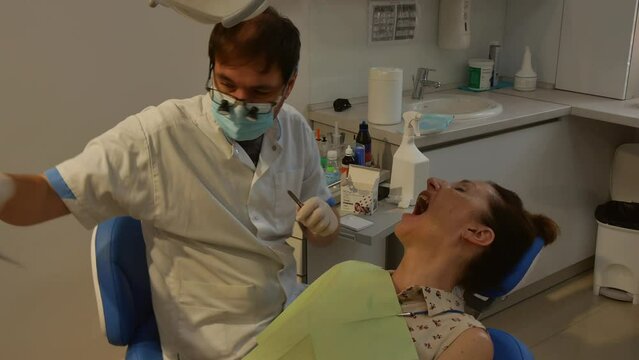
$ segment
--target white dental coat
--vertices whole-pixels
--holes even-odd
[[[189,99],[168,101],[129,117],[115,127],[90,142],[82,153],[56,167],[63,184],[51,182],[59,194],[65,185],[72,194],[63,200],[73,214],[87,229],[113,216],[128,215],[141,219],[146,245],[154,308],[159,328],[164,358],[186,360],[242,358],[255,344],[255,336],[270,323],[301,290],[297,284],[292,248],[284,242],[290,236],[294,222],[296,206],[286,193],[290,189],[304,200],[316,195],[328,201],[330,197],[320,165],[318,150],[311,130],[301,114],[285,104],[273,126],[265,135],[257,168],[239,145],[228,141],[212,117],[210,97],[201,95]]]

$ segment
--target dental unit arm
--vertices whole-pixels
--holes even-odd
[[[397,203],[399,208],[407,208],[414,205],[417,198],[421,190],[425,188],[429,173],[429,159],[419,150],[415,144],[415,135],[420,136],[420,121],[423,116],[421,113],[414,111],[408,111],[403,113],[402,117],[404,121],[404,132],[401,144],[395,153],[393,159],[389,197],[390,202]]]
[[[221,22],[224,27],[231,27],[245,20],[247,20],[262,13],[268,6],[268,0],[148,0],[151,7],[155,7],[159,5],[170,8],[183,15],[205,24],[213,24]]]

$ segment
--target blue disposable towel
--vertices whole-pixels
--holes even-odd
[[[419,127],[421,135],[432,133],[439,132],[446,130],[454,119],[454,115],[446,114],[440,114],[428,113],[422,115]],[[403,125],[400,131],[403,135],[404,130]]]

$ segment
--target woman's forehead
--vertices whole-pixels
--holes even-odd
[[[486,181],[476,180],[468,180],[464,179],[457,182],[453,185],[461,185],[466,187],[470,190],[473,190],[484,196],[488,199],[491,197],[498,197],[498,194],[495,189],[490,183]]]
[[[474,183],[477,189],[483,193],[487,194],[487,198],[499,198],[499,196],[497,192],[493,186],[489,182],[483,181],[475,181]]]

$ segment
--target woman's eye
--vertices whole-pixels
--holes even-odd
[[[458,186],[454,188],[455,190],[461,192],[465,192],[465,189],[462,187]]]

